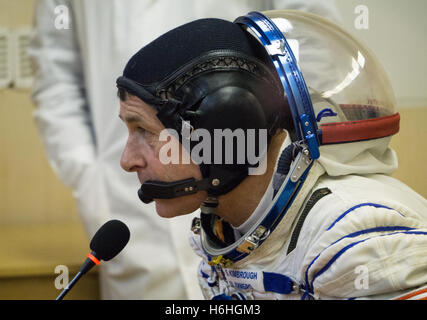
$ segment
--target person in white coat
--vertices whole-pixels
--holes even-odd
[[[72,188],[84,226],[90,238],[105,221],[114,218],[124,221],[131,229],[131,240],[125,250],[117,257],[100,268],[101,299],[195,299],[201,297],[200,291],[193,281],[197,261],[183,236],[191,217],[184,217],[172,224],[157,217],[153,206],[142,206],[135,196],[138,180],[134,176],[123,173],[119,167],[121,147],[126,138],[126,133],[118,118],[111,116],[119,106],[118,99],[113,91],[114,79],[135,50],[171,28],[199,17],[213,16],[230,19],[250,11],[289,6],[331,16],[338,16],[332,1],[320,4],[313,1],[196,1],[192,0],[170,1],[161,0],[153,1],[130,0],[126,1],[40,0],[36,4],[35,21],[35,32],[28,51],[37,68],[33,98],[38,107],[34,115],[50,164],[63,183]]]
[[[261,13],[252,12],[231,22],[217,19],[196,20],[169,31],[135,53],[116,82],[120,99],[120,117],[128,128],[128,138],[120,162],[125,171],[136,172],[142,185],[138,196],[146,203],[155,202],[159,216],[175,219],[201,208],[200,218],[193,218],[191,244],[202,260],[198,273],[200,286],[206,299],[425,299],[427,292],[427,200],[390,175],[397,167],[397,155],[388,145],[392,135],[398,132],[400,119],[390,83],[378,60],[365,46],[337,25],[316,15],[296,11],[274,10]],[[231,149],[215,143],[207,149],[199,144],[200,139],[214,141],[225,130],[235,131],[243,129],[242,141],[231,133]],[[259,160],[256,164],[249,160],[249,153],[239,163],[239,144],[249,145],[258,140]],[[191,156],[191,161],[168,162],[177,151]],[[260,139],[249,140],[249,131],[254,129]],[[202,149],[208,155],[199,163],[198,156]],[[233,161],[222,161],[225,149]],[[169,60],[166,47],[176,53]],[[261,132],[267,132],[264,145]]]

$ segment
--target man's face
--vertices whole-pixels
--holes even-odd
[[[180,180],[193,177],[197,180],[203,179],[199,166],[193,162],[186,164],[163,164],[159,159],[159,150],[167,143],[173,143],[180,144],[178,140],[172,137],[172,141],[159,141],[160,132],[165,128],[156,115],[157,111],[135,96],[127,95],[126,101],[120,101],[120,112],[119,116],[126,125],[129,133],[128,139],[120,161],[121,166],[125,171],[132,172],[136,172],[142,185],[146,180],[154,180],[168,182]],[[156,210],[159,215],[167,218],[190,213],[198,209],[208,194],[204,191],[199,191],[198,193],[173,199],[154,199],[156,206]]]

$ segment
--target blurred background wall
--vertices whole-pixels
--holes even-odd
[[[77,211],[72,197],[68,189],[58,182],[55,175],[48,165],[36,128],[33,122],[32,114],[34,107],[30,100],[31,88],[22,88],[11,87],[0,90],[0,144],[1,148],[0,167],[0,213],[0,225],[15,224],[37,224],[78,221]],[[0,0],[0,28],[7,28],[10,33],[31,26],[34,0],[22,0],[16,1]]]
[[[54,299],[61,291],[54,287],[56,278],[65,274],[58,269],[56,274],[54,269],[60,265],[66,266],[71,280],[84,260],[88,250],[88,241],[79,217],[71,191],[60,183],[48,163],[32,117],[34,106],[30,101],[31,88],[11,86],[0,89],[0,299]],[[0,0],[0,29],[13,35],[31,27],[35,0]],[[96,272],[91,272],[87,279],[76,286],[67,298],[73,299],[95,299],[99,296]]]
[[[34,107],[30,99],[31,88],[18,88],[12,85],[0,90],[0,299],[54,299],[59,292],[54,286],[56,266],[62,264],[69,267],[70,277],[76,272],[88,249],[88,243],[70,190],[59,182],[47,161],[32,118]],[[392,146],[399,156],[399,170],[393,175],[427,198],[427,118],[427,42],[426,38],[427,20],[424,16],[427,9],[427,2],[423,0],[339,0],[337,4],[342,16],[345,29],[367,44],[382,62],[394,88],[401,118],[401,129],[399,134],[392,139]],[[0,29],[6,29],[12,32],[31,27],[35,0],[0,0]],[[89,278],[79,282],[69,298],[94,299],[98,297],[96,272]],[[360,4],[368,8],[368,29],[358,29],[354,23],[359,14],[354,11]]]

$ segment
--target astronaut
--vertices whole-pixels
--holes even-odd
[[[138,51],[129,61],[117,81],[118,93],[121,101],[120,116],[128,128],[129,136],[120,162],[125,171],[136,172],[141,183],[138,196],[145,204],[154,201],[158,215],[169,218],[189,214],[200,206],[201,214],[192,221],[190,243],[202,260],[198,270],[199,281],[204,297],[212,299],[422,299],[427,291],[427,200],[390,175],[397,167],[397,154],[388,146],[392,135],[399,131],[399,116],[390,83],[379,62],[367,48],[337,25],[316,15],[291,10],[283,11],[252,12],[231,22],[217,19],[200,19],[171,30]],[[243,161],[224,162],[224,153],[230,152],[237,156],[239,143],[235,141],[231,148],[212,144],[205,161],[164,163],[165,148],[181,147],[179,155],[192,155],[199,137],[192,137],[202,127],[213,138],[219,129],[242,130],[247,143],[250,129],[255,129],[257,145],[253,146],[262,161],[253,165],[246,154]],[[168,139],[159,139],[165,130],[172,133]]]
[[[291,8],[315,12],[337,20],[339,16],[333,0],[324,1],[310,0],[241,0],[237,1],[219,0],[196,1],[192,0],[171,1],[167,0],[130,0],[124,1],[108,0],[38,0],[35,9],[35,32],[31,42],[29,52],[37,67],[33,99],[37,106],[34,116],[49,162],[61,181],[71,188],[75,197],[82,221],[90,238],[105,221],[113,218],[123,220],[131,228],[131,241],[123,252],[107,264],[100,266],[101,299],[196,299],[202,297],[195,278],[198,260],[186,241],[186,227],[191,221],[191,215],[183,216],[170,223],[158,217],[153,205],[143,206],[134,194],[139,182],[135,176],[126,174],[119,166],[121,147],[126,139],[126,130],[117,117],[110,117],[119,107],[114,81],[131,55],[141,47],[173,27],[202,17],[213,16],[232,20],[237,16],[252,10],[264,10],[272,8]]]

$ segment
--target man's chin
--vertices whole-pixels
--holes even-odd
[[[178,216],[185,215],[193,212],[198,209],[198,206],[188,204],[181,198],[169,199],[154,199],[156,207],[156,210],[159,216],[165,218],[172,218]]]
[[[174,206],[175,199],[154,199],[156,207],[157,214],[161,217],[164,218],[172,218],[181,215],[185,214],[185,212],[178,212],[180,211],[175,204]]]

